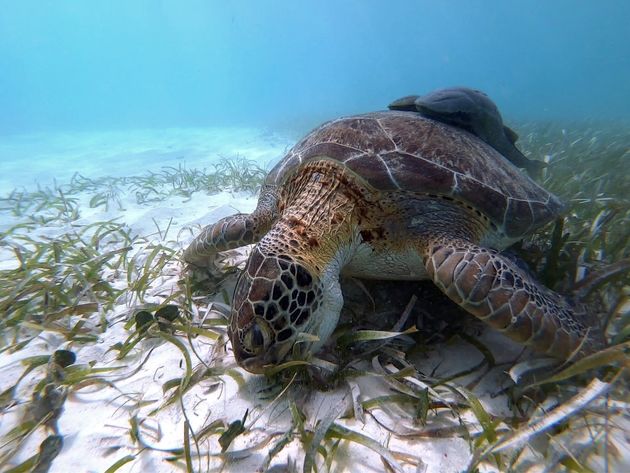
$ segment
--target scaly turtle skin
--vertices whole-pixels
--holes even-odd
[[[518,135],[504,124],[500,113],[494,102],[484,93],[478,90],[464,87],[455,87],[436,90],[423,96],[407,96],[392,102],[388,107],[392,110],[411,111],[419,113],[423,116],[462,128],[474,134],[494,148],[518,167],[525,168],[531,176],[537,176],[546,165],[544,162],[529,159],[520,152],[515,145]]]
[[[302,139],[268,175],[254,214],[229,216],[205,228],[186,250],[183,258],[191,265],[210,269],[219,251],[257,242],[235,289],[229,334],[237,362],[253,373],[286,360],[290,352],[302,357],[319,349],[336,327],[343,303],[339,280],[340,274],[368,278],[411,280],[429,279],[461,307],[517,341],[560,359],[592,352],[605,344],[600,327],[579,307],[575,307],[559,295],[546,288],[498,251],[555,218],[563,207],[558,199],[521,173],[494,149],[468,132],[416,114],[388,111],[337,119],[321,126]]]

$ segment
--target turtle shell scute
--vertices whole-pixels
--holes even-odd
[[[279,187],[306,163],[323,158],[336,160],[374,189],[381,191],[394,192],[398,191],[450,197],[469,204],[487,216],[510,237],[519,237],[552,220],[564,209],[559,199],[538,185],[493,148],[467,131],[408,112],[385,111],[338,119],[324,124],[297,143],[269,174],[267,184]]]

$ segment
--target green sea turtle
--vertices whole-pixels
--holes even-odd
[[[339,280],[340,275],[382,279],[414,280],[431,279],[451,300],[511,338],[560,359],[592,352],[604,345],[601,328],[586,312],[540,284],[509,258],[497,252],[556,217],[563,207],[559,200],[516,169],[494,149],[472,134],[417,114],[394,111],[386,111],[338,119],[322,125],[297,143],[269,174],[262,189],[257,208],[252,214],[236,214],[205,228],[184,252],[184,260],[193,266],[212,269],[217,252],[257,242],[236,285],[229,331],[235,358],[242,367],[254,373],[287,360],[291,354],[303,357],[318,350],[331,334],[337,323],[343,303]]]
[[[413,111],[430,118],[462,128],[474,134],[490,145],[518,167],[526,169],[530,175],[537,176],[546,165],[544,162],[529,159],[521,153],[515,145],[518,135],[511,129],[503,124],[501,115],[495,103],[484,93],[478,90],[464,87],[455,87],[436,90],[423,96],[412,95],[397,100],[388,105],[391,110]]]

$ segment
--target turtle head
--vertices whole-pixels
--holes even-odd
[[[296,354],[301,358],[317,350],[330,335],[336,326],[343,303],[337,273],[330,283],[307,268],[304,264],[285,254],[266,255],[257,246],[252,252],[245,268],[238,281],[235,289],[229,333],[236,360],[244,368],[253,373],[262,373],[265,368],[288,361],[290,355]]]

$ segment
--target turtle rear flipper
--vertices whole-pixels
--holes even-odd
[[[542,286],[509,259],[494,251],[460,240],[450,241],[444,238],[434,240],[427,249],[426,268],[431,279],[448,297],[469,312],[516,341],[557,358],[566,359],[595,352],[605,346],[605,339],[601,329],[580,306],[572,306],[566,299]]]

